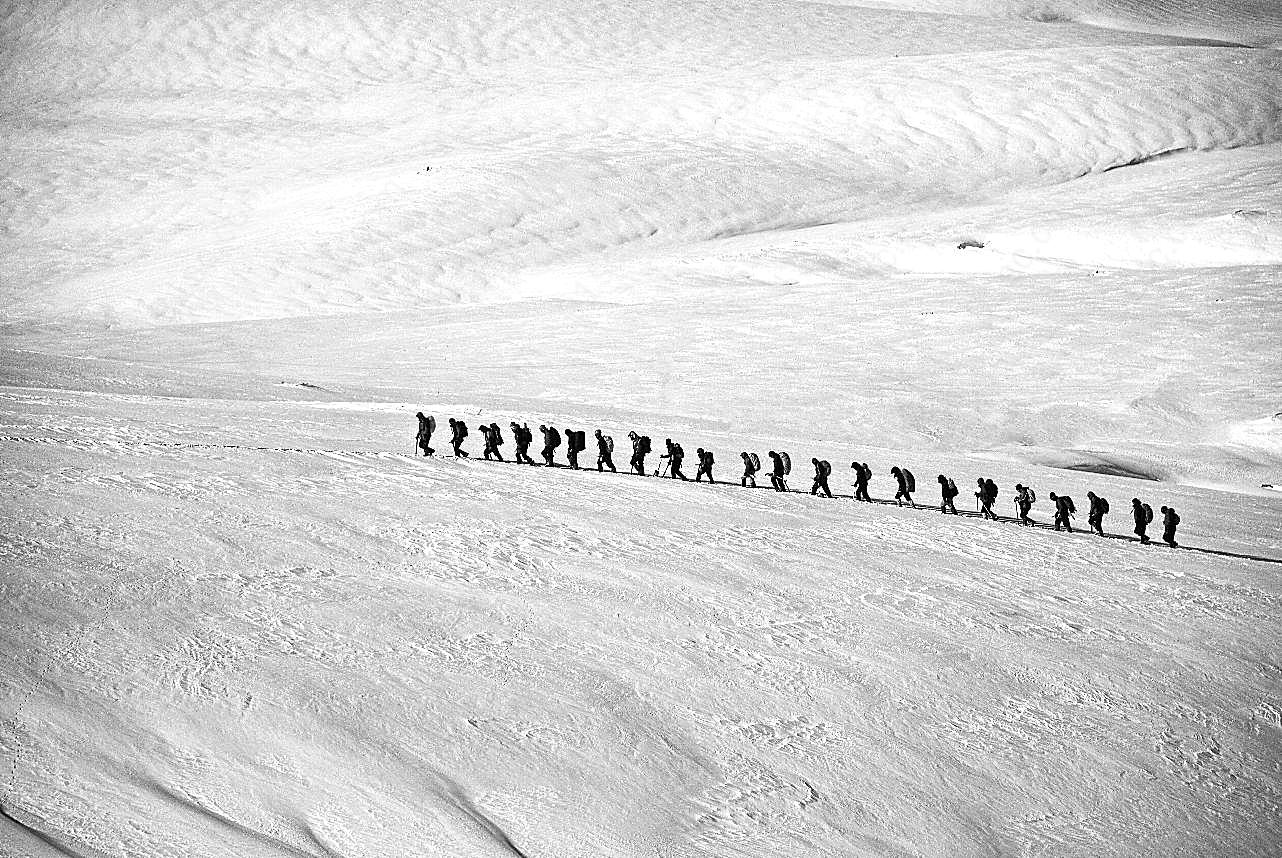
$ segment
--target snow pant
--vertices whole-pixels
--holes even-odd
[[[915,507],[915,505],[907,489],[902,488],[896,493],[895,498],[896,504],[899,505],[901,499],[907,500],[909,504]]]
[[[547,466],[554,466],[553,458],[555,447],[553,446],[545,446],[542,452],[542,456]]]
[[[515,459],[517,463],[535,464],[533,460],[528,454],[528,444],[521,444],[517,446],[515,453]]]
[[[866,482],[860,482],[855,484],[855,500],[873,502],[868,492],[868,486]]]
[[[1088,517],[1088,523],[1092,531],[1099,535],[1104,535],[1102,528],[1102,514],[1093,514]]]
[[[958,514],[951,496],[946,496],[942,498],[941,505],[941,513],[951,512],[953,514]]]
[[[461,439],[456,439],[451,442],[455,457],[468,457],[467,453],[460,448],[464,440]]]
[[[782,476],[773,473],[770,478],[771,484],[776,491],[783,492],[787,491],[786,484]]]
[[[645,474],[644,454],[640,454],[634,453],[630,461],[630,466],[636,474],[644,476]]]
[[[826,477],[815,477],[813,483],[810,493],[813,495],[817,494],[822,490],[825,496],[831,498],[832,494],[828,486]]]
[[[579,451],[571,447],[567,452],[567,459],[570,465],[574,469],[579,469],[578,456]]]
[[[708,477],[710,484],[715,484],[710,466],[706,466],[700,465],[697,471],[695,481],[697,482],[701,481],[701,477],[705,475]]]
[[[744,488],[750,485],[755,488],[757,485],[755,479],[755,471],[746,470],[741,479],[741,484]]]
[[[1173,526],[1169,526],[1164,528],[1162,540],[1172,547],[1176,546],[1175,536],[1176,532],[1176,528]]]
[[[422,451],[423,455],[428,456],[432,455],[434,451],[430,446],[430,435],[419,434],[416,439],[417,447]]]
[[[611,454],[606,451],[601,451],[598,458],[597,467],[599,472],[603,471],[605,466],[608,466],[612,472],[617,472],[615,465],[613,464]]]
[[[1134,532],[1141,542],[1146,544],[1150,541],[1146,534],[1147,523],[1142,521],[1136,521]]]
[[[499,451],[497,445],[493,444],[486,444],[484,451],[484,459],[489,460],[493,457],[500,461],[505,461],[502,455]]]
[[[1074,532],[1073,531],[1070,520],[1070,516],[1067,512],[1057,511],[1054,523],[1055,530],[1060,531],[1061,525],[1070,533]]]
[[[992,500],[986,497],[980,497],[981,509],[981,514],[984,519],[995,519],[997,518],[996,514],[992,511]]]

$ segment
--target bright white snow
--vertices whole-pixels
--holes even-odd
[[[54,1],[0,9],[0,855],[100,856],[1271,855],[1282,845],[1282,499],[1261,486],[1282,484],[1282,15],[1265,0],[977,0],[316,3]],[[1052,489],[1075,497],[1084,523],[1088,488],[1110,498],[1109,532],[1128,534],[1131,496],[1180,510],[1182,550],[793,494],[477,462],[480,420],[611,431],[623,469],[629,428],[715,450],[718,479],[737,481],[738,450],[790,450],[804,491],[811,455],[831,459],[843,493],[853,457],[873,464],[873,496],[890,497],[892,464],[912,467],[925,503],[944,472],[967,493],[977,476],[995,477],[1006,516],[1016,479],[1036,486],[1043,523]],[[469,421],[471,460],[411,458],[414,411]]]

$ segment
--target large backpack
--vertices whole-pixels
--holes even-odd
[[[548,440],[548,445],[554,448],[560,446],[561,442],[561,436],[558,430],[554,427],[549,427]]]
[[[758,453],[753,452],[748,455],[752,464],[754,472],[761,470],[761,463]]]
[[[1030,487],[1026,487],[1025,489],[1027,497],[1027,502],[1030,506],[1036,503],[1036,495],[1034,490]]]
[[[1064,496],[1064,500],[1066,504],[1067,509],[1070,514],[1075,514],[1076,510],[1075,505],[1071,497],[1067,496]]]
[[[830,462],[826,460],[821,460],[819,463],[819,472],[822,477],[826,478],[830,476],[832,471],[832,466]]]
[[[674,457],[679,458],[684,458],[685,454],[683,449],[679,443],[674,442],[672,445],[671,452]]]
[[[791,470],[791,462],[789,454],[786,452],[781,452],[780,455],[783,465],[783,472],[785,476],[790,474]]]
[[[637,450],[640,455],[645,455],[651,452],[651,439],[647,436],[641,436],[638,445]]]
[[[713,453],[711,450],[705,450],[704,456],[706,465],[711,467],[714,463],[715,465]]]
[[[905,478],[907,488],[910,493],[916,491],[915,478],[911,471],[905,468],[902,472]]]
[[[1108,514],[1110,509],[1107,499],[1100,497],[1098,500],[1098,507],[1101,515],[1104,514]]]
[[[1143,502],[1142,507],[1146,523],[1152,523],[1154,516],[1152,508],[1149,504]]]
[[[492,423],[490,426],[491,433],[495,446],[500,446],[504,444],[504,440],[499,427],[497,423]]]
[[[576,452],[583,452],[586,448],[586,439],[584,430],[577,430],[572,432],[573,445]]]
[[[990,503],[995,501],[998,495],[998,490],[994,481],[990,478],[985,480],[984,489],[990,501]]]
[[[861,463],[859,470],[865,483],[866,482],[870,481],[873,475],[871,467],[866,463]]]
[[[959,492],[952,478],[946,478],[945,496],[950,499],[957,497]]]
[[[1169,520],[1171,526],[1177,526],[1181,520],[1178,514],[1172,510],[1169,514]]]
[[[468,430],[466,424],[461,421],[456,421],[456,430],[460,439],[468,437]]]

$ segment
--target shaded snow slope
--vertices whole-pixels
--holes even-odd
[[[967,15],[1037,21],[1061,25],[1086,24],[1106,28],[1149,33],[1162,33],[1227,41],[1255,46],[1276,48],[1282,45],[1282,8],[1273,0],[1161,0],[818,0],[836,5],[893,8],[909,11]]]

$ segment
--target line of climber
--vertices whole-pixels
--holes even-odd
[[[579,455],[587,449],[586,431],[568,429],[563,433],[555,427],[544,424],[538,426],[544,440],[541,455],[545,466],[580,469]],[[986,520],[1001,520],[994,508],[1000,490],[993,479],[980,477],[974,494],[978,513]],[[651,476],[690,480],[682,470],[686,454],[680,444],[665,438],[664,464]],[[788,452],[769,450],[770,468],[767,476],[774,491],[787,492],[792,465]],[[917,490],[915,477],[909,469],[896,466],[889,469],[896,482],[895,505],[921,508],[911,495]],[[528,450],[535,440],[528,423],[510,422],[515,449],[515,463],[536,465]],[[646,476],[645,458],[653,452],[651,438],[633,431],[627,433],[633,449],[628,468],[639,476]],[[1078,513],[1072,497],[1051,492],[1048,497],[1055,506],[1054,529],[1073,532],[1072,519]],[[1018,522],[1026,527],[1038,524],[1029,516],[1037,497],[1033,487],[1017,483],[1013,500]],[[1131,499],[1134,531],[1143,545],[1151,543],[1146,531],[1155,518],[1152,507],[1138,498]],[[506,443],[496,422],[479,426],[484,442],[483,459],[505,461],[499,448]],[[1088,490],[1089,507],[1087,519],[1091,532],[1104,537],[1103,518],[1111,511],[1108,500]],[[430,441],[436,427],[435,417],[417,412],[418,430],[415,439],[416,455],[434,456]],[[597,470],[616,472],[613,438],[598,429],[593,433],[597,446]],[[853,461],[855,501],[874,502],[868,491],[874,473],[868,463]],[[810,494],[833,498],[828,482],[833,470],[830,461],[813,458],[814,475]],[[938,474],[941,514],[959,514],[954,502],[961,493],[952,478]],[[764,468],[758,454],[746,451],[739,453],[745,467],[739,483],[744,487],[757,488],[756,477]],[[467,458],[469,454],[462,449],[470,430],[462,420],[449,418],[451,448],[456,457]],[[1173,507],[1161,506],[1164,543],[1178,548],[1175,536],[1181,519]],[[706,479],[713,485],[715,458],[712,451],[698,448],[695,483]],[[555,463],[555,453],[565,443],[567,465]]]

